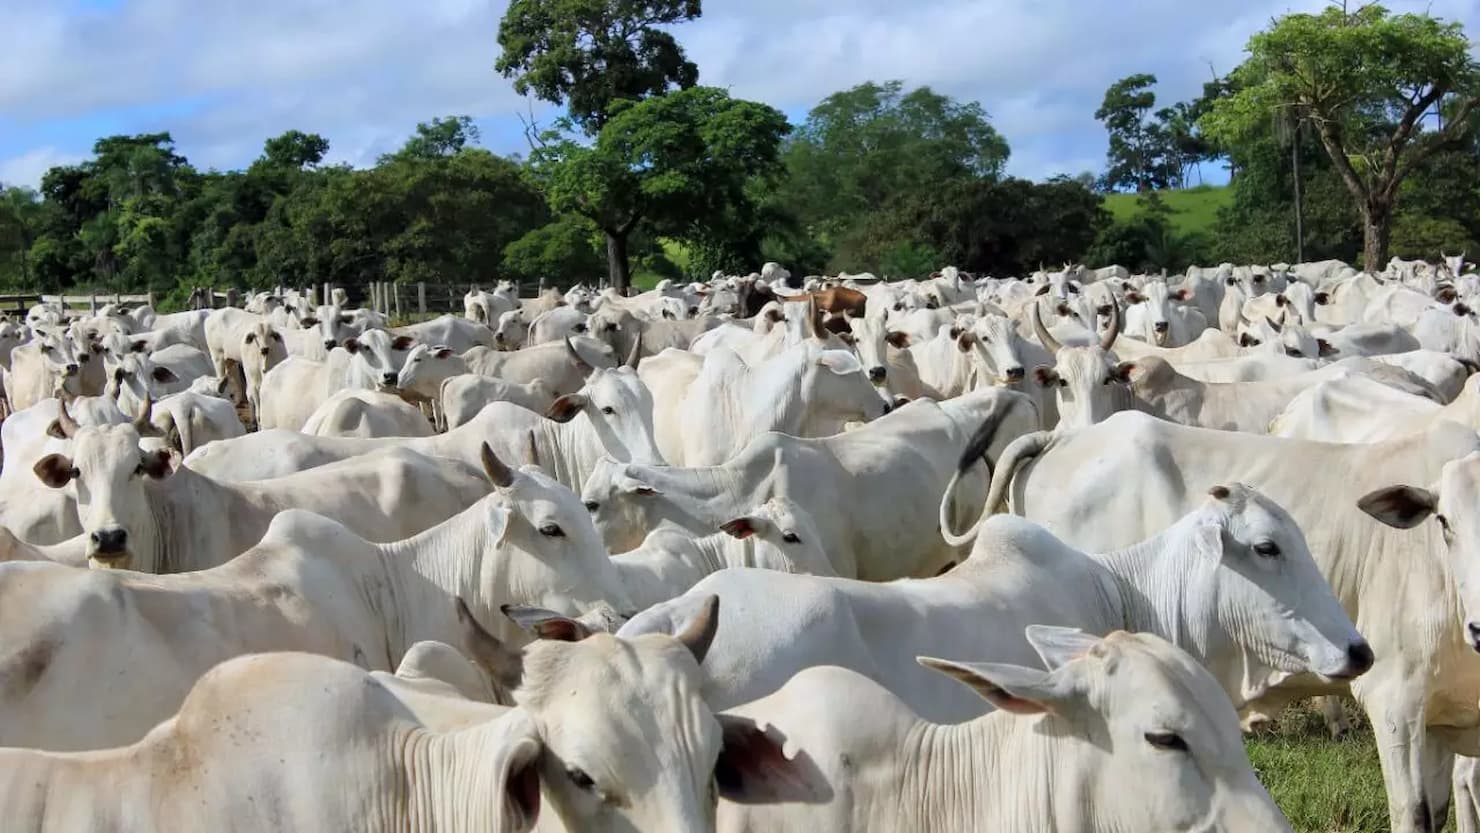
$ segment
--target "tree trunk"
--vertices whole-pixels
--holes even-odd
[[[1362,213],[1363,219],[1364,243],[1363,255],[1365,271],[1375,273],[1382,271],[1387,263],[1392,217],[1391,206],[1381,202],[1375,201],[1363,207]]]
[[[627,233],[620,233],[607,229],[605,231],[607,243],[607,254],[609,277],[611,284],[619,294],[625,295],[630,283],[630,277],[627,244]]]

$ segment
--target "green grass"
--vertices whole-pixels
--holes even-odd
[[[1164,203],[1171,209],[1173,228],[1180,233],[1209,233],[1216,219],[1217,211],[1232,199],[1232,193],[1227,187],[1204,185],[1188,189],[1159,192]],[[1105,207],[1117,221],[1128,219],[1140,210],[1135,193],[1114,193],[1105,196]]]
[[[1347,711],[1357,725],[1351,733],[1340,741],[1330,740],[1320,713],[1308,704],[1293,707],[1280,716],[1273,730],[1254,737],[1247,742],[1248,755],[1259,777],[1298,833],[1385,833],[1389,830],[1384,786],[1373,736],[1362,712],[1349,700]],[[1452,813],[1448,829],[1453,829]]]

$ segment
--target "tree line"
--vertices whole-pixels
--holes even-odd
[[[513,0],[501,22],[496,68],[523,94],[564,106],[565,114],[551,125],[528,124],[529,153],[505,158],[485,150],[470,117],[453,115],[420,124],[400,149],[361,169],[325,163],[329,139],[295,130],[266,140],[260,157],[240,171],[200,171],[178,152],[169,133],[100,138],[89,161],[49,169],[37,190],[11,186],[0,192],[0,287],[51,290],[86,287],[155,293],[178,302],[192,285],[360,284],[387,280],[484,283],[500,278],[559,282],[705,277],[715,270],[747,272],[769,259],[802,273],[871,272],[897,277],[922,275],[946,263],[988,274],[1019,274],[1063,259],[1177,270],[1196,262],[1258,262],[1335,257],[1381,265],[1389,253],[1434,257],[1441,249],[1480,252],[1480,75],[1460,26],[1423,15],[1393,15],[1378,6],[1287,15],[1250,39],[1248,59],[1193,100],[1157,108],[1154,75],[1137,74],[1113,83],[1095,114],[1110,136],[1106,170],[1033,182],[1004,175],[1010,149],[982,106],[896,81],[868,83],[829,95],[794,126],[776,109],[705,85],[669,29],[702,13],[699,0]],[[1159,192],[1185,186],[1202,164],[1225,164],[1231,171],[1229,202],[1205,232],[1179,231]],[[1115,220],[1104,208],[1105,192],[1139,192],[1137,211]]]

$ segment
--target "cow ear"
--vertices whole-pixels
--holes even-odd
[[[1046,294],[1050,291],[1052,285],[1046,284],[1037,289],[1034,294],[1036,296],[1040,296]]]
[[[1133,304],[1141,303],[1146,300],[1145,296],[1135,291],[1130,291],[1126,293],[1125,298],[1128,303]]]
[[[886,343],[898,349],[904,349],[910,346],[911,340],[910,336],[906,333],[897,331],[887,332],[885,339]]]
[[[1185,301],[1190,297],[1190,292],[1184,288],[1176,291],[1173,296],[1176,300]]]
[[[160,480],[168,477],[173,473],[170,451],[166,449],[160,449],[141,454],[140,471],[152,479]]]
[[[34,465],[33,470],[39,479],[47,486],[54,489],[63,487],[70,481],[78,476],[77,470],[73,465],[69,458],[64,455],[54,453],[44,457]]]
[[[1058,381],[1059,377],[1055,369],[1046,365],[1039,365],[1034,370],[1034,377],[1040,386],[1047,388],[1055,385]]]
[[[1314,303],[1318,305],[1326,305],[1329,303],[1330,297],[1327,292],[1316,292],[1313,296]]]
[[[958,349],[962,352],[968,352],[975,341],[976,337],[974,333],[969,331],[962,331],[956,338],[956,344]]]
[[[129,375],[129,371],[122,367],[116,367],[113,374],[114,383],[121,384],[124,380]]]
[[[179,381],[175,373],[166,367],[160,366],[155,366],[151,373],[153,380],[162,384],[171,384]]]
[[[837,333],[836,335],[841,341],[850,346],[856,346],[856,338],[850,331],[845,333]]]
[[[355,354],[359,352],[361,348],[361,344],[354,338],[346,339],[341,346],[347,351],[352,354]]]
[[[1324,339],[1317,339],[1318,349],[1318,356],[1325,357],[1337,354],[1339,350]]]
[[[1357,504],[1359,509],[1383,524],[1400,529],[1410,529],[1422,522],[1437,510],[1438,494],[1427,489],[1403,485],[1399,485],[1376,490],[1362,497]]]
[[[737,539],[745,539],[757,534],[759,519],[751,517],[742,517],[728,521],[720,526],[721,531]]]
[[[522,654],[517,650],[511,649],[477,622],[462,599],[458,598],[456,602],[457,618],[463,646],[469,656],[488,673],[497,684],[509,691],[517,688],[522,678]]]
[[[669,320],[673,320],[675,317],[672,311],[666,308],[661,311],[662,318]]]
[[[452,348],[444,346],[440,346],[434,353],[434,357],[438,359],[448,359],[454,352]]]
[[[147,342],[140,340],[131,343],[130,348],[131,352],[141,353],[146,352],[147,346]]]
[[[568,423],[586,406],[588,399],[582,394],[568,394],[555,400],[545,414],[547,418],[560,423]]]
[[[391,346],[393,350],[400,351],[405,351],[410,349],[415,342],[413,337],[408,335],[402,335],[396,337],[392,342]]]
[[[1088,634],[1077,628],[1073,628],[1039,625],[1030,625],[1025,630],[1025,636],[1050,671],[1057,670],[1072,661],[1088,653],[1100,644],[1101,637],[1092,634]]]
[[[539,639],[552,641],[577,642],[589,637],[592,632],[585,624],[550,610],[533,606],[515,605],[504,605],[500,608],[502,613],[522,629]]]
[[[1260,345],[1263,341],[1247,333],[1241,333],[1239,339],[1239,345],[1242,347],[1248,347]]]
[[[1032,715],[1056,712],[1064,696],[1057,681],[1046,671],[1008,664],[960,662],[921,656],[916,659],[920,665],[947,675],[966,685],[994,706],[1006,712],[1021,715]]]
[[[318,319],[312,316],[307,317],[299,320],[300,325],[305,328],[310,328],[314,327],[319,323]]]
[[[794,758],[787,759],[784,749],[786,739],[776,726],[762,727],[751,719],[720,713],[717,717],[722,728],[722,747],[714,770],[715,782],[721,797],[738,804],[765,804],[783,802],[821,803],[832,800],[833,791],[820,769],[804,750],[799,750]]]
[[[1130,382],[1133,371],[1137,368],[1137,364],[1132,361],[1123,361],[1112,368],[1111,375],[1116,381],[1123,382]]]
[[[526,720],[520,725],[524,728],[521,734],[512,738],[505,738],[499,761],[498,784],[504,796],[501,806],[500,830],[515,831],[528,831],[534,829],[540,810],[541,794],[539,766],[542,755],[542,747],[533,721]]]

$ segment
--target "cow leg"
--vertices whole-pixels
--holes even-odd
[[[1425,785],[1425,798],[1430,811],[1434,830],[1440,830],[1446,822],[1453,792],[1452,779],[1456,757],[1438,734],[1431,732],[1425,732],[1422,775]]]
[[[1317,698],[1329,733],[1333,740],[1338,740],[1351,731],[1351,722],[1340,696],[1329,695]]]
[[[1476,779],[1480,777],[1480,760],[1463,756],[1456,756],[1452,777],[1453,793],[1458,833],[1480,833],[1480,808],[1477,804],[1476,796],[1480,789]]]
[[[1388,798],[1391,833],[1438,833],[1445,820],[1442,816],[1436,818],[1428,799],[1428,785],[1423,766],[1433,760],[1426,747],[1429,736],[1424,730],[1424,688],[1420,679],[1413,675],[1392,675],[1394,679],[1371,680],[1375,685],[1359,693],[1373,729]]]

